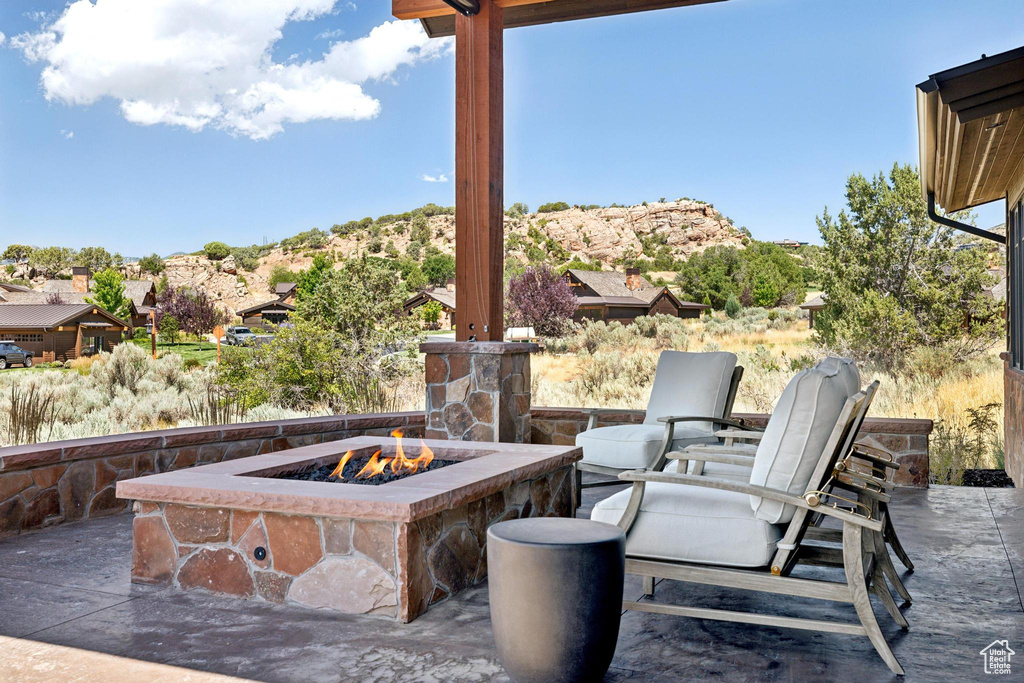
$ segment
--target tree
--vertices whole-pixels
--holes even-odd
[[[552,202],[540,205],[538,208],[536,213],[546,213],[569,210],[570,206],[565,202]]]
[[[10,244],[0,256],[0,259],[7,260],[12,260],[18,263],[26,263],[35,249],[31,246],[18,244]]]
[[[429,224],[425,215],[420,214],[413,218],[411,227],[410,238],[413,241],[418,242],[422,245],[430,243],[430,235]]]
[[[118,271],[109,267],[104,270],[95,274],[94,283],[91,290],[92,296],[84,298],[86,302],[97,305],[118,318],[124,319],[130,317],[132,300],[125,296],[124,276]]]
[[[330,259],[324,253],[318,253],[314,257],[310,268],[299,273],[296,292],[296,302],[300,301],[318,288],[323,280],[326,274],[332,270],[333,266]]]
[[[176,344],[180,331],[180,325],[178,320],[174,315],[166,314],[160,320],[158,327],[158,335],[167,343]]]
[[[97,273],[113,266],[113,260],[111,255],[104,247],[85,247],[75,255],[74,260],[75,265],[88,268],[93,273]]]
[[[416,240],[410,242],[407,248],[406,253],[408,257],[415,260],[419,260],[423,248],[423,244]]]
[[[434,325],[439,322],[443,309],[439,302],[431,300],[425,303],[420,309],[421,317],[423,321],[429,325]]]
[[[689,300],[702,301],[707,298],[714,309],[722,310],[730,296],[739,295],[739,279],[743,262],[740,250],[727,246],[714,246],[702,252],[691,255],[682,265],[677,280],[683,292]]]
[[[390,258],[394,259],[398,258],[399,254],[398,250],[393,240],[389,240],[385,246],[384,251],[386,256]]]
[[[32,250],[28,258],[29,265],[45,277],[54,277],[70,266],[74,253],[71,249],[60,247],[51,246]]]
[[[528,267],[521,275],[510,280],[506,297],[506,311],[507,321],[510,326],[520,326],[533,327],[538,335],[550,337],[562,336],[571,326],[572,317],[578,306],[578,301],[569,284],[546,264],[539,267]]]
[[[529,209],[528,205],[522,202],[516,202],[506,211],[506,215],[513,218],[521,218],[529,213]]]
[[[159,297],[157,303],[157,325],[159,330],[164,318],[169,315],[175,317],[182,333],[197,335],[200,349],[202,348],[203,336],[209,334],[218,325],[226,323],[228,319],[225,313],[217,308],[206,292],[202,291],[195,292],[182,288],[177,289],[168,287]]]
[[[742,252],[739,279],[741,299],[745,304],[765,307],[790,306],[802,303],[806,296],[806,287],[800,262],[791,253],[774,243],[757,241],[751,241]]]
[[[728,297],[724,306],[724,310],[729,317],[734,319],[738,317],[742,311],[742,306],[735,294],[730,294]]]
[[[429,282],[435,286],[444,286],[448,280],[455,276],[456,269],[455,258],[451,254],[437,253],[426,258],[423,263],[422,270]]]
[[[888,174],[880,173],[869,179],[858,173],[849,177],[846,187],[847,207],[835,219],[826,211],[816,220],[824,242],[818,265],[826,306],[814,320],[818,342],[864,361],[876,361],[883,369],[892,370],[904,365],[911,352],[918,347],[943,348],[955,363],[987,351],[1004,333],[997,300],[984,294],[993,281],[987,273],[984,253],[979,249],[959,249],[954,231],[929,221],[916,168],[895,164]]]
[[[231,252],[231,248],[223,242],[215,241],[204,245],[204,251],[208,259],[215,261],[224,260]]]
[[[268,281],[269,286],[272,292],[280,283],[293,283],[297,281],[298,275],[281,264],[276,264],[272,269]]]
[[[160,275],[165,269],[165,262],[160,256],[155,253],[141,258],[138,263],[141,272],[145,273],[147,272],[153,275]]]

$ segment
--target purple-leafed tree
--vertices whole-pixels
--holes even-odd
[[[172,315],[178,322],[181,330],[188,334],[193,334],[198,337],[201,349],[203,335],[211,333],[216,326],[228,322],[228,317],[224,312],[217,308],[205,291],[197,292],[181,288],[177,289],[169,287],[158,296],[156,318],[158,330],[162,319],[166,315]]]
[[[569,284],[546,264],[538,267],[528,267],[522,274],[512,278],[509,282],[506,297],[506,313],[508,325],[533,327],[536,333],[541,336],[553,337],[565,334],[571,326],[573,316],[579,304]]]

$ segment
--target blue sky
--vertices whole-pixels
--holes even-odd
[[[814,219],[827,204],[834,213],[842,206],[845,177],[854,172],[873,173],[897,162],[917,162],[914,85],[936,71],[1021,45],[1024,1],[1002,0],[951,1],[732,0],[712,5],[506,31],[505,40],[505,201],[511,202],[630,203],[685,196],[707,200],[761,239],[818,240]],[[194,250],[213,238],[242,246],[352,219],[406,210],[430,202],[452,205],[454,80],[452,53],[426,54],[359,82],[358,106],[380,109],[372,118],[325,118],[314,113],[307,122],[284,121],[263,140],[220,118],[196,130],[166,123],[144,125],[126,120],[117,94],[175,97],[188,79],[161,72],[123,70],[106,79],[84,78],[79,67],[49,93],[39,79],[58,52],[33,62],[16,46],[18,34],[36,34],[63,13],[65,1],[0,2],[0,157],[0,245],[17,242],[78,247],[97,244],[130,255]],[[390,20],[390,2],[364,0],[358,4],[337,2],[333,12],[312,12],[313,19],[283,23],[280,40],[269,42],[272,61],[284,65],[321,60],[334,41],[353,41]],[[979,210],[978,223],[986,227],[1002,221],[1001,205]],[[322,103],[305,98],[303,112],[317,112]],[[448,182],[426,182],[423,176],[446,177]],[[293,0],[302,6],[330,0]],[[184,8],[202,0],[180,0]],[[107,56],[120,48],[113,39]]]

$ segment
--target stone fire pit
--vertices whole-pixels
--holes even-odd
[[[395,438],[364,436],[117,482],[117,497],[136,500],[133,530],[132,582],[169,585],[183,590],[200,589],[245,598],[331,609],[350,614],[374,614],[409,622],[437,603],[485,579],[487,571],[485,547],[486,527],[495,522],[523,517],[572,515],[572,465],[582,454],[574,447],[427,440],[425,444],[441,459],[460,462],[376,486],[273,478],[279,474],[335,463],[349,450],[395,452]],[[407,450],[418,450],[420,440],[405,440]]]

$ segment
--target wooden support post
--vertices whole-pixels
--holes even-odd
[[[456,340],[461,341],[503,341],[503,333],[503,26],[502,9],[492,0],[481,0],[478,15],[456,17],[456,111],[455,115],[456,249]]]
[[[151,331],[151,347],[153,360],[157,360],[157,333],[158,333],[155,314],[157,309],[151,309],[150,313]]]

